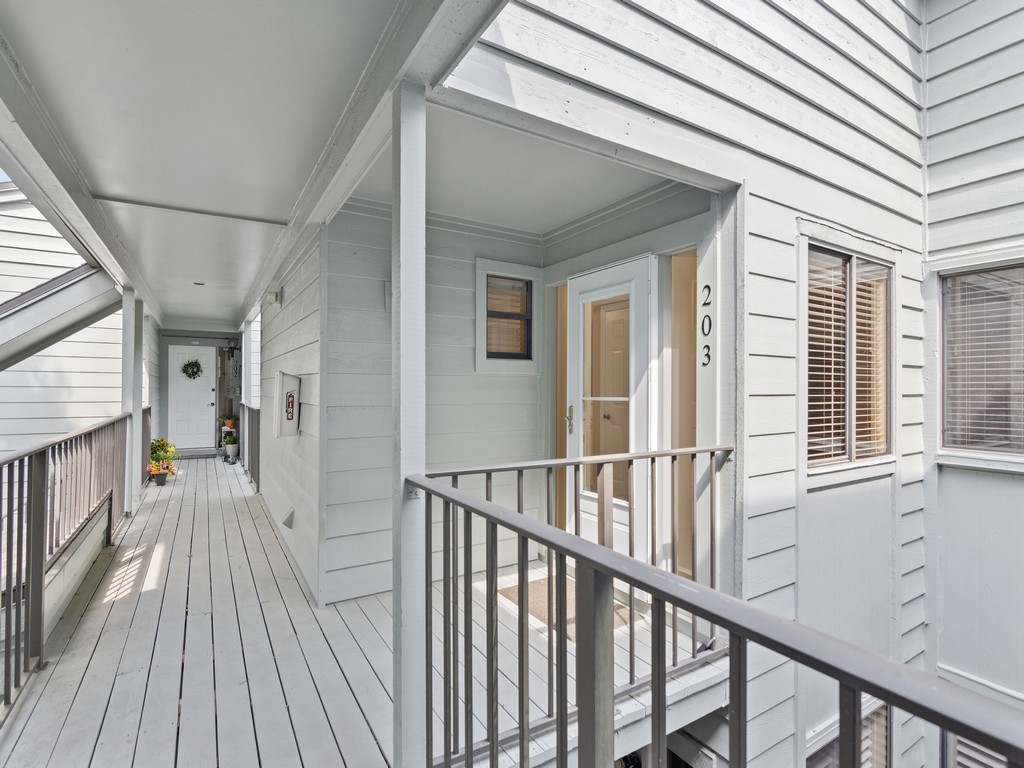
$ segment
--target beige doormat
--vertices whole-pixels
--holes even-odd
[[[528,581],[528,605],[530,615],[546,625],[548,621],[548,605],[549,581],[547,577]],[[566,611],[567,615],[566,632],[569,641],[576,642],[576,600],[574,579],[567,577],[566,582]],[[629,606],[615,599],[613,606],[613,628],[618,629],[627,625],[629,620]],[[498,590],[500,594],[514,604],[518,606],[518,584]],[[640,611],[634,613],[640,619]],[[557,616],[553,615],[553,619],[557,622]]]

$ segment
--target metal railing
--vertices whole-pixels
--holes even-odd
[[[107,542],[125,511],[126,451],[129,415],[125,413],[0,461],[0,498],[3,512],[0,524],[0,618],[3,647],[3,704],[9,707],[25,676],[35,669],[43,651],[43,598],[45,572],[52,566],[91,519],[105,511],[107,516]]]
[[[242,404],[240,414],[240,429],[239,442],[241,449],[240,454],[243,465],[256,490],[259,491],[260,463],[260,409]]]
[[[742,768],[747,762],[747,662],[749,645],[754,643],[838,681],[840,768],[860,766],[861,694],[867,694],[1006,756],[1010,768],[1024,768],[1024,731],[1019,710],[766,611],[703,585],[479,497],[436,478],[413,474],[405,480],[410,494],[424,490],[427,515],[424,540],[425,638],[424,672],[427,756],[435,758],[433,728],[439,710],[441,739],[437,765],[497,765],[500,751],[529,766],[531,742],[539,724],[531,720],[529,697],[530,624],[524,605],[525,564],[532,546],[543,549],[555,566],[554,614],[544,631],[554,636],[554,674],[548,679],[554,690],[554,753],[557,766],[569,765],[570,723],[574,723],[578,765],[611,765],[614,757],[614,583],[623,583],[649,600],[650,674],[645,685],[650,696],[652,761],[655,766],[667,766],[667,683],[672,680],[671,613],[677,608],[729,633],[729,766]],[[518,555],[519,621],[517,649],[499,645],[498,562],[499,530],[512,534]],[[500,708],[507,712],[508,701],[499,702],[499,655],[517,657],[518,693],[515,744],[499,731]],[[440,532],[442,599],[440,702],[435,695],[435,652],[432,631],[435,597],[435,506],[441,506]],[[474,523],[483,523],[483,642],[474,645]],[[569,698],[568,583],[570,570],[575,576],[575,707]],[[474,655],[484,660],[478,686],[484,690],[484,708],[474,710]],[[486,731],[482,740],[474,740],[473,723],[478,716]],[[459,593],[462,589],[462,648],[460,660]],[[460,662],[464,691],[457,690]],[[462,553],[457,532],[462,519]],[[456,723],[461,705],[463,725]]]
[[[489,502],[502,495],[520,515],[537,512],[551,525],[559,524],[579,537],[588,536],[600,546],[617,547],[622,553],[673,574],[683,573],[716,588],[717,558],[718,476],[733,447],[720,446],[573,458],[433,471],[426,476],[432,480],[447,480],[453,487],[472,482]],[[449,759],[466,743],[473,743],[469,708],[462,719],[459,713],[460,661],[464,687],[471,684],[472,670],[472,606],[468,581],[460,592],[458,573],[471,580],[473,569],[472,516],[464,512],[461,527],[446,508],[442,521],[442,656],[444,660],[445,752]],[[531,553],[529,542],[520,538],[517,554],[518,658],[517,684],[521,693],[516,711],[519,732],[498,734],[503,745],[518,738],[521,755],[526,753],[528,733],[553,726],[558,714],[557,658],[567,640],[564,595],[570,574],[559,559],[546,552],[546,587],[539,613],[546,618],[546,704],[538,719],[532,716],[528,692],[530,616],[529,562],[537,553]],[[612,686],[616,696],[623,695],[648,681],[652,659],[638,652],[638,624],[651,625],[649,596],[630,583],[614,584],[626,659],[623,678]],[[693,666],[693,660],[714,644],[715,626],[708,624],[699,632],[697,618],[693,613],[681,618],[675,605],[667,618],[671,626],[666,636],[671,658],[670,672]],[[528,501],[532,483],[538,476],[547,501]],[[485,600],[496,600],[496,582],[487,581]],[[461,660],[458,648],[460,603],[464,621]],[[682,537],[679,523],[684,516],[690,520],[690,534]],[[705,526],[706,543],[698,546],[697,522]],[[556,513],[560,499],[565,504],[561,514]],[[428,510],[428,518],[433,526],[433,512]],[[458,563],[460,546],[464,562]]]

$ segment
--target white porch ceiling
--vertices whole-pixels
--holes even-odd
[[[53,207],[73,226],[92,228],[83,241],[120,281],[132,282],[157,304],[165,327],[233,329],[259,295],[259,290],[317,210],[329,211],[332,179],[361,126],[371,124],[389,83],[411,59],[410,71],[437,76],[501,6],[501,0],[229,0],[190,5],[118,0],[0,0],[0,107],[9,122],[0,127],[5,149],[18,167],[7,168],[14,179],[56,197]],[[541,234],[661,181],[651,174],[445,109],[429,109],[428,208],[433,212]],[[390,202],[390,156],[385,153],[355,194],[384,202]],[[38,154],[24,167],[25,143],[19,129]],[[35,176],[41,164],[50,174],[49,189]],[[49,121],[64,145],[55,144]],[[11,51],[17,64],[2,60]]]
[[[108,200],[103,207],[161,305],[167,319],[191,317],[200,306],[207,320],[229,322],[237,318],[243,297],[295,205],[399,0],[226,0],[197,4],[92,0],[47,0],[32,3],[0,1],[0,29],[97,198]],[[167,208],[220,214],[221,218],[184,214]],[[201,298],[192,281],[207,282]]]
[[[444,108],[431,106],[428,110],[427,133],[427,209],[432,212],[541,235],[663,181],[662,177]],[[391,153],[385,152],[356,189],[355,196],[384,203],[391,203]]]

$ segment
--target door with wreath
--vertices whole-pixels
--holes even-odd
[[[215,347],[169,345],[168,350],[169,365],[168,386],[168,439],[179,449],[212,448],[216,445],[216,370]]]

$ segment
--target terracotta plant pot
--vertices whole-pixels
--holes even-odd
[[[224,421],[224,426],[230,429],[234,429],[236,425],[236,421],[233,419],[229,419]]]

